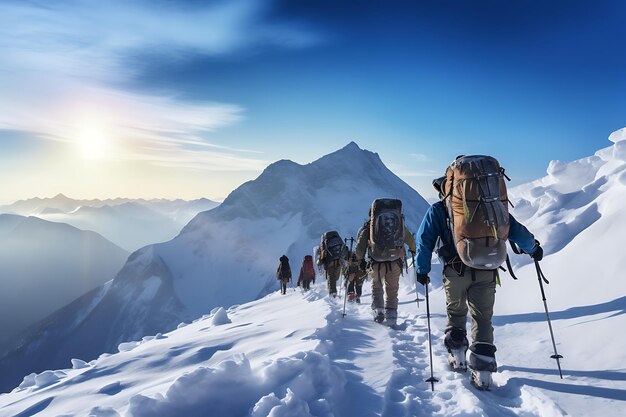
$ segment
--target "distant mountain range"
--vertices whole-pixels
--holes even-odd
[[[9,213],[27,216],[34,216],[51,221],[70,224],[80,229],[95,231],[117,245],[129,251],[133,251],[152,243],[162,242],[172,239],[197,213],[215,208],[219,203],[204,198],[190,201],[157,199],[151,200],[121,198],[104,200],[77,200],[69,198],[61,193],[52,198],[36,198],[19,201],[10,205],[0,207],[0,213]]]
[[[130,254],[94,232],[80,230],[68,225],[50,222],[38,218],[4,214],[0,214],[0,330],[0,349],[19,332],[86,293],[112,279]]]

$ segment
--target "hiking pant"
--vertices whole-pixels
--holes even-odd
[[[356,293],[356,295],[360,298],[362,294],[362,290],[363,280],[357,279],[353,279],[353,280],[349,282],[347,290],[348,294],[357,292]]]
[[[286,294],[287,287],[287,283],[290,281],[287,279],[285,280],[281,280],[281,290],[282,294]]]
[[[370,274],[372,278],[372,309],[385,308],[385,317],[397,317],[399,278],[402,271],[402,265],[401,260],[386,262],[372,262]]]
[[[468,310],[471,318],[471,335],[473,343],[488,343],[493,345],[494,338],[493,333],[492,320],[496,286],[496,276],[493,270],[473,270],[474,274],[469,267],[465,268],[464,274],[460,275],[451,266],[445,266],[443,273],[443,282],[446,295],[447,320],[447,328],[454,327],[465,330]]]
[[[336,285],[341,273],[341,266],[338,262],[336,266],[332,264],[326,267],[327,277],[327,284],[329,295],[335,294],[337,293],[337,289]]]
[[[308,290],[310,289],[310,285],[311,281],[310,279],[302,279],[302,287],[304,290]]]

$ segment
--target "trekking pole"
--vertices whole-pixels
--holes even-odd
[[[344,297],[343,310],[342,317],[344,317],[345,319],[346,313],[346,309],[347,291],[347,281],[344,277],[344,286],[346,286],[346,290],[344,292]]]
[[[431,377],[425,381],[431,383],[432,391],[434,391],[434,383],[440,381],[434,377],[433,367],[432,350],[431,331],[430,318],[429,299],[428,282],[425,286],[425,294],[427,314],[428,332],[429,356],[430,354],[430,369]]]
[[[416,279],[416,299],[418,310],[419,308],[419,298],[418,285],[417,274],[417,270],[415,262],[415,258],[413,254],[412,256],[412,262],[415,273]]]
[[[534,260],[535,265],[537,273],[544,306],[547,318],[548,325],[554,350],[554,355],[549,356],[556,360],[559,373],[561,380],[563,377],[560,363],[560,359],[564,357],[558,354],[556,344],[552,327],[544,289],[543,284],[543,280],[548,284],[550,283],[545,277],[541,269],[538,261]]]

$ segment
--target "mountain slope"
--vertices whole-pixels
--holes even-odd
[[[0,218],[0,329],[0,352],[15,334],[112,278],[129,255],[126,252],[96,233],[79,230],[69,225],[49,222],[36,218],[2,214]]]
[[[271,290],[276,285],[274,274],[278,258],[285,252],[291,259],[293,269],[297,271],[300,261],[319,241],[319,236],[327,230],[336,229],[344,236],[354,236],[366,217],[372,200],[379,197],[402,198],[408,227],[415,232],[428,205],[414,190],[386,168],[378,156],[351,143],[343,149],[304,166],[288,161],[280,161],[269,166],[258,178],[239,187],[217,208],[199,214],[170,242],[148,246],[134,253],[113,281],[112,285],[74,303],[21,336],[21,341],[10,354],[0,360],[1,389],[13,387],[25,373],[64,366],[71,357],[92,359],[102,352],[111,351],[121,342],[172,329],[181,321],[193,319],[217,306],[227,306],[255,299]],[[78,316],[82,320],[67,320]],[[88,344],[78,343],[87,340]]]

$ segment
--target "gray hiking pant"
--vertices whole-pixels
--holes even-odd
[[[443,281],[446,294],[447,322],[448,327],[466,328],[467,314],[469,309],[471,320],[471,335],[473,343],[480,342],[492,344],[494,340],[492,323],[493,309],[495,301],[496,283],[494,271],[484,270],[474,270],[475,281],[472,280],[472,274],[470,268],[466,268],[464,275],[459,275],[451,266],[446,266],[443,273],[444,277]]]
[[[335,294],[337,293],[337,289],[336,285],[341,273],[341,266],[338,262],[336,266],[332,264],[326,267],[327,275],[327,286],[329,295]]]
[[[398,300],[399,278],[402,272],[402,265],[400,261],[378,262],[373,261],[371,266],[370,275],[372,278],[372,309],[384,308],[386,317],[397,317]]]

